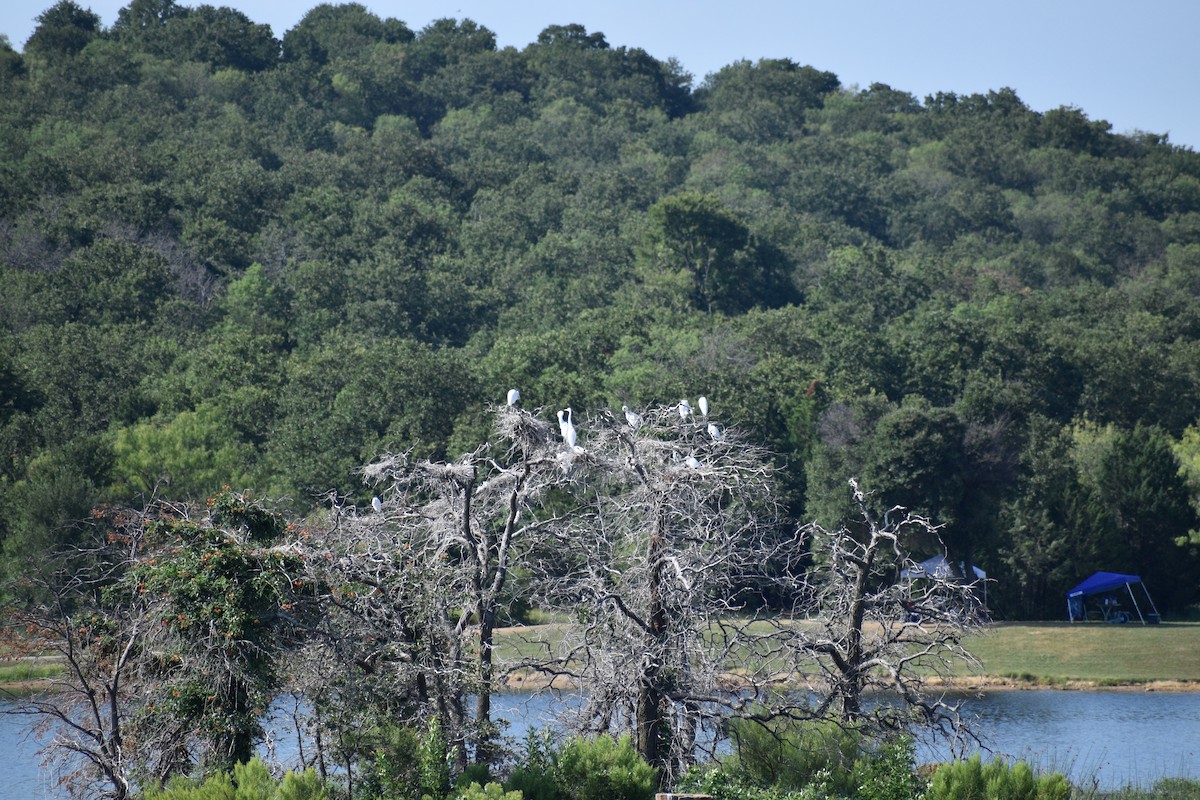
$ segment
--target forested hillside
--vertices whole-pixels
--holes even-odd
[[[443,19],[418,32],[355,4],[317,6],[281,38],[234,9],[134,0],[107,30],[92,13],[67,0],[45,10],[30,41],[0,47],[0,535],[8,569],[71,538],[96,505],[205,498],[226,485],[257,491],[304,515],[332,490],[358,503],[371,499],[355,469],[385,451],[453,459],[487,439],[490,410],[517,386],[527,408],[574,408],[582,431],[590,414],[707,396],[721,418],[773,452],[790,516],[832,527],[854,516],[846,480],[854,476],[882,508],[899,503],[939,522],[952,557],[988,571],[992,604],[1005,617],[1063,614],[1062,592],[1096,568],[1140,573],[1167,614],[1200,600],[1196,510],[1200,485],[1200,155],[1153,134],[1119,135],[1078,108],[1033,112],[1012,90],[919,98],[885,85],[846,88],[831,72],[781,59],[734,63],[704,78],[576,25],[548,27],[524,49],[498,49],[494,33],[468,20]]]

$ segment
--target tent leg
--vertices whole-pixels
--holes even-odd
[[[1127,583],[1126,588],[1138,614],[1138,615],[1143,627],[1146,623],[1131,587],[1131,585]]]
[[[1142,583],[1143,591],[1149,604],[1151,608],[1153,613],[1161,620],[1161,616],[1158,611],[1144,583]]]

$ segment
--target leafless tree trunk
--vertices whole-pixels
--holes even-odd
[[[136,757],[137,740],[130,741],[131,717],[136,712],[139,689],[138,659],[149,622],[147,603],[139,602],[114,609],[106,607],[102,599],[105,589],[117,581],[131,559],[127,548],[110,542],[54,558],[41,575],[26,577],[24,586],[37,600],[9,612],[15,633],[7,644],[32,655],[54,654],[65,668],[45,689],[20,700],[13,712],[37,718],[36,729],[51,736],[41,753],[47,763],[63,767],[63,782],[69,791],[122,800],[131,794]]]
[[[979,628],[981,607],[973,587],[950,575],[923,575],[919,580],[901,580],[902,571],[916,567],[903,548],[907,536],[936,537],[936,525],[896,507],[878,520],[870,511],[864,493],[851,481],[853,495],[862,515],[865,533],[858,539],[846,529],[830,532],[813,523],[803,530],[803,540],[814,554],[816,565],[805,581],[816,601],[811,607],[795,609],[794,619],[778,625],[785,652],[791,652],[793,672],[808,675],[812,702],[802,709],[806,715],[882,732],[933,729],[956,740],[973,735],[959,713],[959,702],[947,700],[945,680],[959,664],[974,664],[974,659],[961,643],[964,636]],[[893,701],[868,703],[868,698],[886,698]]]
[[[760,574],[771,547],[765,534],[776,515],[771,496],[771,474],[761,453],[730,430],[708,429],[709,421],[671,407],[652,409],[625,422],[604,414],[588,422],[582,447],[590,469],[578,488],[590,496],[588,513],[577,515],[570,530],[555,544],[560,557],[539,578],[541,602],[583,620],[565,636],[562,650],[540,666],[548,673],[573,676],[585,690],[586,700],[579,723],[582,731],[633,732],[640,754],[660,770],[666,784],[695,760],[699,729],[716,722],[746,699],[729,691],[730,654],[747,645],[752,619],[736,598],[738,588],[751,576]],[[753,667],[737,678],[745,687],[765,686],[765,677]]]
[[[540,500],[547,491],[570,480],[575,452],[558,441],[550,425],[517,407],[502,407],[496,411],[495,436],[507,448],[501,453],[484,446],[453,463],[414,461],[404,455],[391,455],[363,468],[364,478],[382,497],[382,511],[366,515],[345,514],[325,537],[311,543],[311,563],[324,565],[321,580],[328,586],[358,587],[331,595],[330,603],[350,624],[331,634],[360,664],[394,673],[393,692],[409,695],[441,717],[458,771],[467,768],[473,744],[475,761],[486,764],[497,757],[490,701],[496,685],[495,629],[506,602],[511,571],[537,541],[563,520],[541,511]],[[466,695],[475,695],[474,709],[467,711]]]

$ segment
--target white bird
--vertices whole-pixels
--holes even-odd
[[[685,421],[689,414],[690,415],[692,410],[689,403],[685,398],[679,402],[678,410],[680,418]]]
[[[381,512],[383,507],[382,500],[377,496],[372,497],[371,505],[375,512]]]
[[[685,464],[692,469],[699,469],[700,465],[700,461],[693,456],[695,455],[689,455],[685,460]]]
[[[706,396],[700,396],[698,399],[698,406],[702,416],[707,417],[708,415],[708,402]]]
[[[557,413],[560,427],[560,432],[564,441],[572,449],[576,446],[577,435],[575,427],[572,421],[572,409],[569,407]]]
[[[631,428],[636,429],[642,424],[642,420],[641,416],[629,409],[628,406],[623,405],[622,410],[627,422]]]
[[[520,398],[520,393],[518,389],[512,387],[507,394],[507,404],[509,407],[516,405]]]
[[[707,431],[713,441],[720,441],[722,437],[722,433],[716,424],[710,422],[707,427]]]

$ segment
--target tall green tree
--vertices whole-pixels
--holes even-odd
[[[88,44],[102,33],[99,16],[89,9],[84,9],[72,0],[61,0],[37,16],[37,25],[24,47],[24,56],[34,58],[43,63],[52,63],[54,59],[78,55]]]
[[[649,226],[639,259],[645,283],[662,291],[665,302],[681,299],[693,308],[709,313],[739,314],[757,306],[779,305],[791,298],[778,272],[779,263],[771,260],[767,252],[755,246],[747,227],[714,196],[688,192],[665,198],[649,208]]]
[[[1195,595],[1192,589],[1197,576],[1196,552],[1188,544],[1188,534],[1197,524],[1196,515],[1189,502],[1189,493],[1169,437],[1158,427],[1137,425],[1133,429],[1119,432],[1099,467],[1100,498],[1111,516],[1118,549],[1108,556],[1129,566],[1114,570],[1139,573],[1168,609],[1177,609]]]

